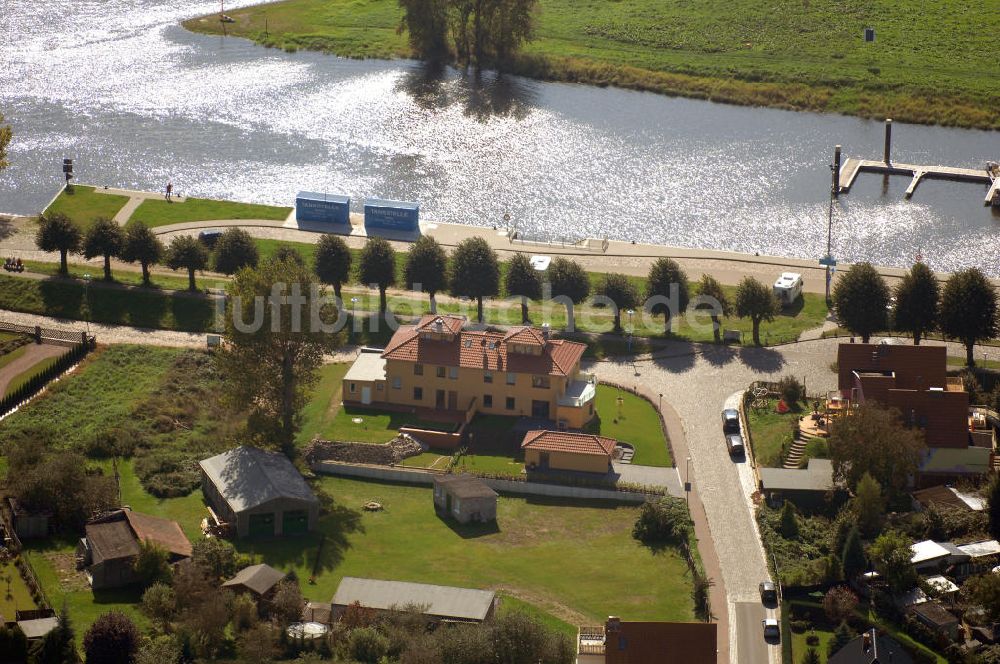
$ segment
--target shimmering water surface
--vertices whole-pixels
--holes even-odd
[[[424,219],[483,225],[501,224],[506,212],[526,234],[560,237],[588,236],[804,257],[819,256],[825,249],[832,146],[842,143],[845,154],[876,158],[881,154],[882,124],[843,117],[736,107],[628,91],[536,82],[514,77],[477,79],[453,70],[434,72],[417,62],[355,61],[311,53],[288,54],[239,40],[188,34],[178,20],[218,9],[216,3],[152,0],[71,0],[57,5],[33,0],[0,0],[0,108],[16,128],[11,168],[0,176],[0,212],[34,213],[44,206],[61,185],[61,158],[74,157],[79,182],[159,190],[169,178],[186,194],[290,205],[297,189],[350,193],[357,207],[366,195],[420,201]],[[985,185],[924,181],[911,201],[902,197],[909,179],[863,175],[835,209],[834,248],[838,258],[906,266],[918,251],[937,269],[974,265],[1000,275],[1000,213],[982,206]],[[899,161],[981,167],[989,159],[1000,160],[1000,133],[896,125],[894,157]]]

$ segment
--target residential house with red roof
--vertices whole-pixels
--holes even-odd
[[[497,415],[524,416],[552,420],[567,428],[580,428],[594,417],[595,377],[579,371],[585,344],[550,337],[547,331],[528,326],[519,326],[504,332],[480,329],[465,329],[466,319],[460,315],[425,315],[416,325],[400,326],[381,354],[362,353],[343,379],[343,398],[347,403],[397,406],[460,413],[472,412]]]

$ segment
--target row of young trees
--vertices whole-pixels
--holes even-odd
[[[455,57],[461,64],[473,63],[478,69],[491,66],[501,69],[507,64],[514,53],[533,36],[537,0],[398,0],[403,13],[399,30],[408,32],[411,47],[418,57],[434,61],[444,61]]]
[[[67,255],[78,253],[87,259],[104,258],[104,279],[112,281],[111,259],[116,258],[124,262],[141,264],[144,285],[150,284],[150,266],[162,263],[171,269],[184,269],[188,271],[190,289],[195,290],[194,272],[211,267],[215,272],[231,275],[243,267],[257,265],[259,258],[258,249],[252,237],[242,229],[230,228],[219,237],[212,252],[199,240],[190,236],[176,236],[167,247],[149,227],[136,219],[123,226],[105,217],[96,218],[85,231],[62,213],[53,213],[40,216],[36,244],[41,251],[56,251],[60,253],[60,274],[68,274]]]
[[[916,345],[931,332],[940,331],[944,336],[958,340],[966,347],[967,366],[974,366],[973,348],[977,342],[995,337],[998,331],[998,303],[996,290],[984,274],[975,267],[955,273],[942,287],[934,273],[925,264],[917,262],[892,290],[871,263],[856,263],[839,279],[832,292],[833,306],[840,324],[867,343],[872,335],[883,331],[894,330],[912,335]]]

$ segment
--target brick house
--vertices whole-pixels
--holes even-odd
[[[493,415],[526,416],[557,421],[563,427],[580,428],[594,417],[595,377],[580,372],[580,361],[586,347],[582,343],[550,338],[546,330],[525,326],[515,327],[506,332],[465,328],[466,319],[460,315],[424,315],[417,324],[401,326],[377,358],[363,352],[343,380],[344,403],[425,409],[459,414],[471,411]]]

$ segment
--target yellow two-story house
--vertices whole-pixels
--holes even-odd
[[[502,332],[465,328],[466,319],[460,316],[426,315],[415,325],[400,326],[381,354],[362,353],[345,376],[343,383],[344,402],[370,405],[388,405],[464,413],[470,411],[487,414],[542,418],[556,421],[561,428],[580,428],[594,417],[595,377],[579,372],[585,344],[550,337],[546,330],[525,326]]]

